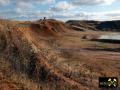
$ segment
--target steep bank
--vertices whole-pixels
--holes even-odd
[[[46,21],[27,22],[29,23],[23,22],[19,22],[5,21],[1,21],[0,28],[0,53],[3,57],[3,61],[4,60],[10,63],[11,72],[12,70],[17,73],[22,73],[29,77],[29,78],[34,80],[38,82],[43,82],[43,83],[47,82],[48,84],[51,82],[55,82],[51,85],[57,84],[57,88],[61,88],[61,90],[65,88],[66,87],[71,88],[71,90],[76,89],[76,90],[81,88],[84,87],[80,85],[80,84],[73,80],[65,76],[64,75],[59,69],[54,67],[55,66],[51,64],[54,63],[54,59],[52,59],[53,55],[55,56],[55,53],[53,48],[49,45],[48,40],[50,41],[51,40],[55,38],[59,38],[62,34],[66,32],[67,30],[66,26],[62,22],[51,20],[45,20]],[[53,50],[52,52],[46,51],[43,52],[43,49],[49,50],[49,49]],[[52,86],[53,90],[55,89]]]

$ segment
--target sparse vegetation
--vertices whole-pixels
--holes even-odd
[[[77,25],[83,28],[85,32],[70,30],[69,31],[70,27],[64,23],[56,20],[47,19],[43,21],[30,22],[10,21],[0,21],[0,90],[90,90],[99,90],[98,85],[98,77],[103,76],[116,76],[120,79],[120,62],[119,64],[120,57],[119,48],[120,48],[119,44],[107,43],[100,42],[88,40],[92,37],[83,38],[83,36],[90,36],[95,37],[99,35],[100,34],[106,33],[106,34],[111,32],[105,32],[88,30],[89,28],[93,29],[94,24],[86,29],[82,27],[84,25],[81,25],[83,24]],[[113,52],[114,50],[118,50],[117,52]]]

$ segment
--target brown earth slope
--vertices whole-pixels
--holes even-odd
[[[25,73],[29,77],[39,81],[44,81],[48,82],[49,81],[57,83],[59,80],[59,83],[58,84],[67,86],[67,85],[72,88],[80,88],[78,83],[64,76],[63,73],[61,73],[59,69],[55,68],[49,63],[48,63],[49,61],[54,62],[52,59],[52,56],[51,58],[47,57],[42,50],[45,49],[52,49],[51,46],[48,45],[47,39],[50,40],[49,38],[53,38],[52,37],[56,38],[61,34],[65,32],[65,28],[67,29],[62,22],[53,21],[49,20],[45,20],[47,21],[36,22],[32,23],[24,24],[24,22],[13,22],[9,23],[6,21],[1,21],[0,38],[0,45],[1,53],[4,59],[10,62],[11,65],[10,65],[13,70],[18,73]],[[1,86],[2,85],[1,87],[6,86],[6,82],[4,85],[2,82]],[[11,87],[14,88],[8,84],[7,88],[10,89]],[[54,50],[53,52],[47,53],[50,54],[54,54]],[[52,80],[52,79],[52,78],[57,80],[58,81]]]
[[[83,32],[70,31],[67,24],[66,26],[63,22],[50,19],[46,20],[42,20],[31,22],[23,22],[17,21],[1,20],[0,23],[0,90],[101,90],[98,86],[98,78],[101,76],[115,76],[119,78],[120,74],[120,55],[119,51],[117,52],[110,51],[105,49],[109,49],[113,50],[119,48],[120,48],[119,44],[112,44],[93,41],[91,41],[81,38],[85,35],[90,35],[95,36],[99,34],[102,34],[103,32],[97,32],[93,31]],[[108,33],[109,32],[105,32],[104,33]],[[118,86],[118,90],[120,89]]]

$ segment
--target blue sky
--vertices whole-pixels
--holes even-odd
[[[79,20],[120,20],[120,0],[0,0],[0,18],[6,19],[19,20],[36,20],[45,17],[49,18],[53,18],[57,19],[64,20],[64,21],[72,19]]]

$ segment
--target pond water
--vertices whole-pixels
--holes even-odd
[[[114,35],[110,34],[112,35],[102,35],[97,39],[105,39],[116,40],[120,40],[120,34],[112,34]]]

